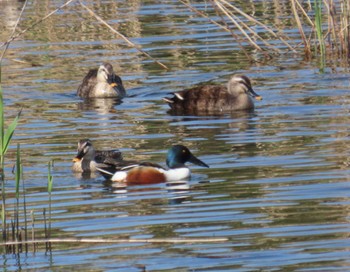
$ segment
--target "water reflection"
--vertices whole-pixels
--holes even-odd
[[[119,182],[113,182],[109,180],[105,180],[103,183],[107,190],[113,192],[114,194],[118,194],[118,197],[122,197],[123,194],[126,197],[131,194],[132,195],[138,195],[143,194],[152,195],[160,190],[165,187],[167,192],[164,196],[164,198],[168,199],[168,204],[173,205],[180,204],[190,200],[190,192],[191,190],[189,181],[184,180],[178,181],[166,182],[158,185],[138,186],[128,186],[127,184]]]
[[[84,99],[84,101],[78,102],[77,107],[78,111],[97,111],[95,112],[102,115],[106,114],[111,113],[116,113],[115,107],[121,104],[122,100],[115,98],[100,98],[96,99]]]
[[[190,195],[189,193],[191,189],[190,190],[190,185],[189,181],[174,181],[170,182],[167,182],[166,185],[167,190],[169,194],[169,204],[172,205],[181,204],[185,202],[190,200]]]

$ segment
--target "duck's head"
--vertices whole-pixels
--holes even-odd
[[[228,83],[228,91],[237,95],[246,93],[247,94],[251,96],[257,100],[262,100],[262,97],[256,93],[255,92],[252,87],[250,79],[246,76],[244,75],[236,74],[231,77]]]
[[[83,158],[86,159],[93,160],[95,155],[95,151],[90,140],[88,139],[83,139],[78,142],[77,154],[74,159],[73,157],[73,162],[78,162],[82,160]]]
[[[169,168],[177,168],[184,167],[184,166],[186,162],[190,162],[197,165],[205,167],[209,167],[207,164],[200,160],[192,154],[188,148],[182,145],[173,145],[169,150],[167,156],[166,163]]]
[[[101,65],[98,70],[97,75],[97,81],[100,82],[106,82],[118,92],[119,94],[125,96],[126,92],[121,79],[119,76],[114,73],[113,66],[109,63],[106,62]]]
[[[113,74],[114,74],[113,70],[113,66],[109,63],[103,63],[99,68],[97,74],[97,80],[100,82],[108,82],[108,81]]]

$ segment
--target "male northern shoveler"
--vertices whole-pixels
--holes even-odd
[[[231,77],[226,86],[218,85],[204,85],[181,91],[173,93],[175,95],[171,98],[163,98],[169,105],[172,111],[176,113],[195,114],[199,113],[212,112],[234,111],[241,110],[250,110],[254,109],[254,103],[252,97],[260,101],[262,97],[255,93],[251,85],[250,79],[246,76],[237,74]]]
[[[187,161],[203,167],[209,167],[208,165],[194,156],[187,147],[180,145],[174,145],[169,149],[166,160],[166,163],[169,169],[166,169],[157,164],[145,162],[139,163],[132,162],[128,164],[125,161],[121,163],[127,164],[113,173],[107,171],[102,167],[96,167],[104,176],[109,175],[111,180],[117,182],[123,182],[129,184],[139,185],[144,184],[153,184],[162,182],[183,180],[189,178],[191,173],[189,168],[185,164]]]
[[[83,98],[123,98],[126,94],[121,78],[113,72],[113,66],[109,63],[104,63],[97,69],[91,69],[88,73],[84,78],[82,82],[77,91],[77,95]]]
[[[113,164],[123,160],[121,152],[118,150],[95,150],[90,140],[88,139],[83,139],[78,142],[77,154],[73,160],[72,170],[75,172],[93,172],[97,170],[96,167],[101,165],[102,167],[106,163],[113,165]]]

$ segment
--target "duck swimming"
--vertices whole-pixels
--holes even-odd
[[[97,166],[101,165],[104,166],[104,163],[109,163],[107,164],[112,165],[123,160],[122,153],[118,150],[107,150],[103,151],[95,150],[90,140],[88,139],[83,139],[78,142],[77,154],[73,160],[72,170],[75,172],[81,172],[79,173],[88,172],[93,172],[97,171]]]
[[[174,97],[168,98],[166,97],[162,99],[169,104],[172,112],[177,113],[193,114],[209,112],[240,111],[238,110],[253,110],[254,106],[253,97],[257,100],[262,100],[261,96],[254,92],[249,78],[244,75],[236,74],[231,77],[226,86],[218,85],[204,85],[173,93]]]
[[[83,98],[122,98],[126,96],[126,92],[123,85],[121,78],[113,72],[113,66],[109,63],[104,63],[97,69],[91,69],[88,73],[84,78],[82,82],[77,91],[77,95]]]
[[[111,181],[122,182],[133,185],[152,184],[170,181],[177,181],[186,179],[190,177],[191,173],[190,169],[185,164],[187,161],[197,165],[205,167],[209,167],[208,165],[193,155],[188,148],[182,145],[174,145],[169,150],[167,154],[166,162],[168,169],[165,168],[157,164],[146,162],[135,163],[137,162],[126,163],[126,161],[120,162],[125,165],[113,172],[109,172],[102,167],[97,167],[97,170],[103,174],[109,176]]]

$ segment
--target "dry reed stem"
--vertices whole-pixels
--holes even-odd
[[[280,51],[279,49],[274,47],[270,44],[264,39],[255,31],[243,21],[238,17],[230,11],[224,6],[222,4],[222,7],[226,10],[229,15],[229,17],[232,21],[232,19],[236,21],[238,25],[241,25],[249,31],[252,35],[258,39],[259,39],[264,43],[266,47],[276,51],[276,52],[280,53]],[[249,36],[248,32],[247,35]]]
[[[299,2],[299,1],[296,0],[295,3],[299,9],[305,17],[310,25],[313,27],[311,28],[315,28],[315,25],[311,19],[308,15],[307,13]],[[310,5],[309,3],[310,7],[309,8],[311,9],[311,2]]]
[[[225,237],[216,237],[214,238],[182,238],[184,239],[176,238],[168,238],[160,239],[162,238],[138,239],[100,239],[102,238],[97,239],[81,238],[82,239],[76,238],[71,238],[55,239],[57,238],[44,239],[21,241],[5,242],[0,244],[2,246],[11,246],[23,244],[41,244],[46,243],[44,244],[51,243],[171,243],[175,244],[182,243],[206,243],[225,242],[229,239]]]
[[[304,48],[305,54],[307,57],[311,56],[311,51],[310,44],[307,40],[304,32],[303,29],[301,21],[297,11],[297,7],[296,6],[298,2],[298,0],[291,0],[292,7],[292,11],[294,16],[294,18],[297,24],[298,29],[304,44]]]
[[[262,27],[266,30],[272,35],[282,41],[289,49],[295,53],[296,53],[296,50],[286,41],[279,35],[277,35],[274,31],[264,24],[260,22],[253,17],[247,14],[231,4],[225,0],[219,0],[223,3],[230,7],[235,11],[243,16],[252,22]]]
[[[343,43],[341,44],[343,45],[342,50],[342,54],[349,58],[350,39],[349,34],[349,19],[350,15],[349,14],[350,10],[350,6],[348,1],[347,1],[342,5],[341,6],[341,13],[340,26],[340,31],[343,35],[342,40]]]
[[[93,11],[89,8],[80,0],[79,1],[79,2],[83,8],[84,8],[88,11],[90,15],[97,19],[97,20],[103,24],[113,32],[123,39],[128,45],[134,48],[144,55],[148,58],[152,60],[163,68],[168,70],[169,69],[167,66],[160,62],[155,59],[146,52],[140,48],[141,47],[133,43],[127,38],[122,34],[116,30],[112,27],[104,20]]]
[[[248,59],[251,61],[253,61],[253,59],[248,53],[244,47],[241,43],[240,38],[228,27],[218,23],[210,18],[205,14],[197,9],[191,5],[181,0],[178,1],[180,2],[187,7],[192,11],[204,18],[208,19],[210,22],[218,26],[226,31],[231,33],[232,37],[236,40],[240,48]]]
[[[10,36],[11,39],[14,35],[16,31],[16,30],[21,18],[22,18],[23,13],[27,4],[28,0],[26,0],[24,3],[20,13],[18,17],[13,30]],[[5,54],[10,44],[10,42],[8,43],[6,43],[6,45],[1,55],[0,60],[0,66],[1,68],[2,61]],[[0,81],[1,83],[1,79],[0,77]]]
[[[229,32],[230,32],[230,29],[218,23],[210,18],[204,13],[200,11],[191,5],[181,0],[178,1],[187,7],[192,11],[196,13],[202,17],[206,18],[207,19],[212,23]]]
[[[327,9],[328,14],[327,18],[328,24],[328,31],[325,36],[326,37],[330,34],[331,37],[333,41],[334,41],[338,40],[337,35],[341,36],[340,37],[339,42],[340,40],[340,50],[338,46],[330,47],[335,50],[336,50],[336,55],[339,56],[341,51],[344,46],[343,40],[344,40],[343,32],[339,31],[335,31],[339,29],[338,28],[336,17],[334,16],[335,14],[334,4],[331,0],[328,4],[325,0],[324,3],[324,4]],[[333,53],[333,50],[330,51]]]
[[[251,38],[244,30],[241,26],[241,25],[237,23],[237,21],[232,18],[227,11],[217,0],[213,0],[213,1],[218,8],[228,17],[241,32],[255,48],[260,51],[262,51],[264,50],[251,39]]]

